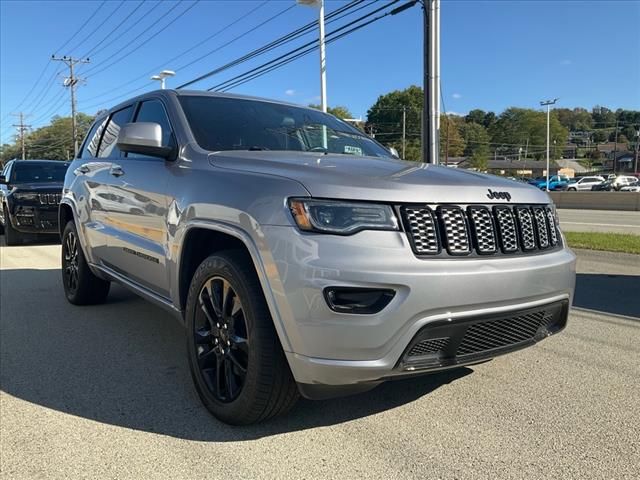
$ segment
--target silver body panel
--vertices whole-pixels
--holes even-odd
[[[179,284],[183,246],[191,228],[214,230],[239,239],[251,255],[277,331],[297,382],[339,385],[373,381],[397,374],[393,369],[413,335],[429,322],[520,309],[573,297],[576,258],[567,247],[536,255],[483,258],[418,258],[413,252],[405,232],[365,231],[349,236],[300,233],[285,202],[293,196],[374,201],[397,205],[402,203],[477,204],[551,204],[547,194],[534,187],[488,175],[389,159],[299,152],[261,151],[208,152],[197,145],[176,96],[195,93],[166,91],[152,92],[122,104],[113,110],[151,98],[162,101],[174,131],[178,152],[175,162],[153,158],[75,159],[67,174],[62,202],[73,210],[84,252],[97,275],[117,281],[179,316],[181,311]],[[332,312],[322,297],[324,286],[392,287],[398,294],[378,315],[351,315]],[[490,198],[490,191],[509,191],[512,200]],[[112,171],[115,164],[119,168],[117,176]]]

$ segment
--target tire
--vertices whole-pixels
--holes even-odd
[[[4,227],[5,241],[7,246],[16,246],[22,244],[24,239],[22,234],[14,229],[11,223],[8,212],[5,207],[3,214],[4,214],[5,228]]]
[[[197,269],[191,281],[186,307],[187,347],[190,368],[196,390],[205,407],[218,419],[228,424],[241,425],[256,423],[287,412],[297,401],[299,394],[276,332],[252,263],[242,251],[224,251],[206,258]]]
[[[577,189],[575,188],[569,188],[566,190],[571,191],[577,191]]]
[[[62,269],[62,281],[66,298],[71,303],[75,305],[89,305],[102,303],[106,300],[110,287],[110,282],[100,279],[91,272],[84,256],[75,225],[74,221],[69,221],[65,226],[62,237],[61,259]]]

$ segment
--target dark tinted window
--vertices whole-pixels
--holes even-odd
[[[119,132],[123,125],[131,121],[133,107],[131,106],[113,113],[105,129],[99,146],[98,157],[103,158],[109,157],[116,158],[123,156],[122,152],[117,148],[116,143]]]
[[[57,163],[45,163],[24,161],[17,163],[12,167],[12,183],[33,183],[56,182],[63,182],[69,164],[63,162]]]
[[[162,103],[156,99],[142,102],[138,111],[135,122],[151,122],[158,123],[162,128],[162,138],[163,136],[162,145],[165,146],[170,146],[172,141],[172,131],[170,123]]]
[[[327,152],[360,156],[364,155],[384,157],[391,157],[390,152],[365,134],[332,116],[316,110],[262,101],[229,98],[198,96],[181,96],[179,99],[196,140],[203,149],[214,151],[241,150],[285,150]]]
[[[88,134],[84,145],[82,150],[80,154],[80,158],[94,158],[97,156],[100,138],[103,131],[108,118],[105,118],[104,120],[94,123],[94,124]]]

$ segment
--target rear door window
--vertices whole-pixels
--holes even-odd
[[[116,144],[119,132],[123,125],[131,121],[133,106],[129,106],[112,114],[104,130],[101,141],[98,148],[98,158],[119,158],[125,155],[117,148]]]
[[[106,124],[108,117],[101,121],[96,121],[88,134],[79,157],[80,158],[93,158],[97,157],[100,139],[102,133]]]

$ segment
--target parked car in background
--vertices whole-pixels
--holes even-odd
[[[605,182],[605,178],[601,176],[591,176],[587,177],[583,177],[570,181],[567,187],[567,191],[587,191],[591,190],[593,185],[599,184]]]
[[[562,175],[554,175],[549,177],[549,191],[557,191],[566,190],[569,184],[569,177]],[[547,187],[546,182],[546,177],[539,177],[535,179],[528,182],[531,184],[542,190],[546,190]]]
[[[545,192],[491,175],[397,160],[385,147],[352,126],[319,110],[267,100],[212,92],[159,90],[128,100],[97,117],[66,176],[60,211],[62,242],[62,285],[68,302],[81,305],[105,302],[111,282],[118,282],[172,313],[185,324],[186,350],[195,387],[205,406],[219,419],[232,424],[254,423],[287,411],[301,395],[315,400],[366,391],[387,380],[473,364],[535,344],[565,327],[575,283],[575,257],[561,235],[553,202]],[[104,204],[94,192],[106,191],[116,196]],[[540,356],[528,368],[539,368]]]
[[[591,190],[592,191],[612,191],[613,189],[613,180],[605,180],[607,181],[598,184],[592,185]]]
[[[627,175],[619,175],[615,177],[612,183],[612,188],[617,191],[618,191],[623,187],[633,184],[639,180],[636,177]]]
[[[65,162],[49,160],[13,160],[7,163],[0,176],[0,191],[2,206],[2,215],[0,215],[0,231],[4,232],[6,245],[16,245],[22,243],[27,236],[38,235],[58,235],[58,211],[64,179],[69,163]]]
[[[621,186],[620,191],[633,192],[640,192],[640,181],[636,179],[636,182],[630,184],[622,187]]]

